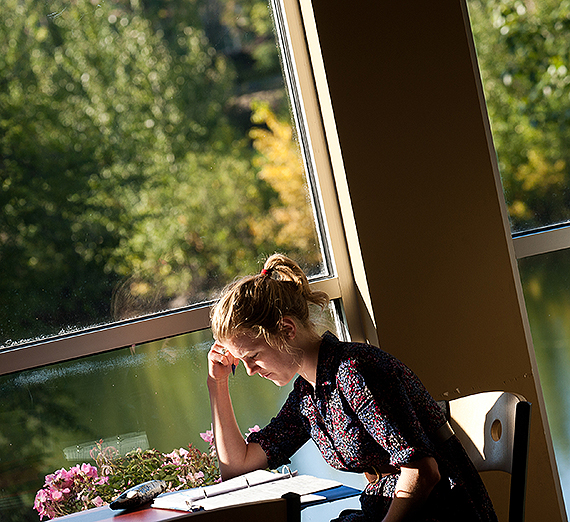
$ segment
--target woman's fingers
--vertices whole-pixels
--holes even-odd
[[[217,356],[218,361],[225,366],[231,365],[233,364],[237,364],[238,359],[234,358],[230,352],[222,345],[218,341],[212,346],[212,350]]]
[[[210,375],[215,378],[222,378],[227,376],[232,370],[232,365],[234,369],[238,362],[225,347],[216,341],[212,346],[207,357],[210,363]]]

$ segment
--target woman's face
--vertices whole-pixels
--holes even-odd
[[[222,344],[233,357],[242,361],[247,371],[248,375],[258,374],[265,378],[270,380],[279,386],[283,386],[289,383],[297,373],[299,366],[292,355],[273,347],[266,342],[264,338],[254,338],[246,334],[241,334],[226,341]]]

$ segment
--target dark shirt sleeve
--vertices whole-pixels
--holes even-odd
[[[274,469],[282,465],[290,463],[290,458],[310,437],[309,429],[305,420],[300,414],[300,403],[299,384],[296,380],[294,388],[289,395],[284,405],[278,414],[271,421],[268,425],[261,430],[250,434],[247,439],[247,443],[259,443],[266,454],[269,468]]]
[[[372,360],[363,365],[361,361],[347,360],[339,368],[337,377],[340,388],[345,398],[366,430],[389,455],[389,464],[398,468],[413,461],[417,461],[427,456],[433,456],[433,445],[419,421],[415,409],[418,403],[410,398],[410,393],[414,393],[417,385],[421,394],[423,387],[415,375],[406,373],[405,368],[389,363],[375,364]]]

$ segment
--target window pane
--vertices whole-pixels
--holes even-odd
[[[570,2],[557,0],[543,0],[539,2],[525,2],[517,0],[468,0],[469,10],[498,160],[513,231],[522,231],[563,222],[570,220],[570,92],[569,60],[570,48]]]
[[[166,453],[178,448],[187,448],[189,443],[205,452],[209,446],[199,435],[210,428],[211,418],[206,382],[207,370],[206,354],[212,342],[211,332],[206,331],[120,350],[79,360],[0,377],[0,423],[2,430],[0,441],[0,519],[4,522],[39,521],[38,513],[32,509],[35,494],[43,485],[45,475],[85,462],[95,464],[88,453],[99,440],[120,450],[122,454],[139,447],[143,449],[153,448]],[[280,388],[267,380],[246,375],[243,366],[239,365],[230,384],[237,418],[244,433],[257,424],[264,426],[278,410],[291,386]],[[251,408],[253,396],[256,408]]]
[[[568,57],[570,52],[569,24],[570,6],[569,1],[549,0],[530,2],[507,0],[467,0],[501,177],[513,233],[540,229],[544,232],[570,220],[570,82]],[[568,500],[570,492],[570,418],[567,413],[569,392],[568,379],[570,372],[570,332],[568,328],[570,309],[570,282],[568,275],[570,252],[560,251],[520,259],[519,264],[535,352],[564,496]],[[544,238],[539,249],[549,240]]]
[[[0,132],[3,174],[0,183],[0,257],[2,265],[0,317],[0,344],[10,345],[28,339],[207,301],[238,274],[259,271],[262,256],[280,250],[297,259],[310,275],[326,274],[303,162],[292,125],[269,7],[262,0],[177,2],[113,0],[105,2],[50,0],[7,0],[0,12],[0,77]]]
[[[531,257],[519,260],[519,264],[537,361],[544,398],[563,490],[566,502],[570,499],[570,385],[568,377],[570,373],[570,274],[568,270],[570,263],[570,251],[566,250],[558,252]]]

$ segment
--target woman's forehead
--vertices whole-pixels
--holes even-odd
[[[255,337],[243,333],[232,337],[226,341],[224,343],[228,350],[241,354],[246,354],[259,348],[268,346],[264,339]]]

